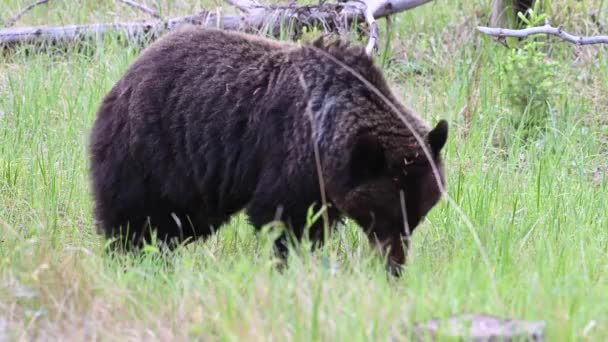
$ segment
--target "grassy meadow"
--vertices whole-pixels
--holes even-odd
[[[0,340],[275,340],[279,341],[408,340],[413,323],[463,313],[484,313],[546,322],[546,336],[548,341],[608,341],[608,46],[577,46],[551,38],[539,68],[552,63],[554,72],[543,89],[551,94],[533,109],[546,114],[535,137],[524,140],[525,130],[513,125],[513,118],[538,114],[509,102],[509,93],[535,86],[534,73],[515,74],[503,71],[511,52],[506,47],[476,32],[475,25],[485,25],[490,12],[490,0],[433,2],[395,17],[389,52],[384,50],[384,35],[378,59],[402,100],[432,124],[443,117],[450,121],[450,135],[445,153],[448,188],[453,203],[443,200],[416,231],[403,278],[387,278],[381,260],[358,227],[350,222],[335,232],[325,248],[313,254],[295,252],[283,273],[274,269],[271,235],[255,236],[244,215],[238,216],[209,240],[190,244],[165,257],[152,247],[137,255],[114,256],[104,252],[104,241],[94,232],[86,150],[89,130],[102,97],[139,53],[137,47],[126,47],[110,37],[87,51],[27,53],[22,47],[0,56]],[[114,0],[54,0],[23,15],[16,26],[107,22],[147,16]],[[602,0],[584,1],[553,0],[552,23],[562,23],[571,34],[598,35],[602,28],[590,22],[592,11],[608,31],[608,4]],[[179,0],[160,1],[163,15],[185,15],[219,3]],[[0,21],[5,21],[31,0],[0,0]],[[158,1],[141,1],[155,7]]]

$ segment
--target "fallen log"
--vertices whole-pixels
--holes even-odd
[[[370,28],[370,41],[366,49],[370,54],[377,45],[378,33],[376,19],[383,18],[427,3],[433,0],[354,0],[336,3],[323,3],[316,5],[296,5],[278,6],[262,5],[253,0],[226,0],[240,10],[240,14],[222,14],[218,11],[203,11],[197,14],[163,20],[157,19],[118,23],[105,23],[59,26],[17,27],[0,30],[0,46],[6,49],[25,44],[43,45],[72,44],[87,39],[101,39],[108,34],[118,34],[124,36],[129,41],[139,42],[154,39],[164,32],[174,29],[184,24],[188,24],[227,29],[268,33],[276,37],[280,35],[282,28],[289,27],[300,31],[303,27],[320,27],[325,31],[348,30],[353,22],[366,22]]]

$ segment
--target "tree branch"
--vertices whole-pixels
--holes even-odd
[[[393,14],[408,10],[430,2],[431,0],[361,0],[364,5],[363,13],[370,30],[368,43],[366,47],[366,53],[370,56],[377,47],[379,38],[378,26],[376,20],[376,19],[389,16]]]
[[[386,17],[386,16],[412,9],[419,6],[423,5],[432,1],[433,0],[362,0],[366,5],[371,8],[373,15],[375,19]]]
[[[32,3],[27,6],[8,20],[6,24],[6,27],[10,27],[14,25],[24,14],[32,9],[37,6],[48,2],[51,0],[39,0],[37,1]]]
[[[159,19],[163,20],[162,19],[161,15],[156,11],[143,4],[141,4],[132,0],[118,0],[121,2],[145,12],[153,17]]]
[[[367,6],[364,13],[365,19],[368,24],[369,28],[369,39],[368,43],[366,47],[366,51],[367,55],[372,55],[373,51],[377,49],[377,42],[379,38],[378,26],[376,21],[371,7]]]
[[[522,38],[538,34],[547,34],[559,37],[560,38],[565,41],[579,45],[600,44],[604,44],[608,43],[608,36],[604,35],[590,36],[576,36],[563,31],[562,26],[556,27],[546,24],[546,25],[524,29],[514,29],[494,28],[481,26],[477,26],[477,30],[485,34],[498,37],[515,37]]]

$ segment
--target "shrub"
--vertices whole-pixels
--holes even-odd
[[[558,85],[556,80],[558,71],[556,62],[550,60],[544,48],[546,43],[540,38],[532,36],[521,41],[520,45],[509,49],[502,60],[497,62],[497,73],[501,83],[500,92],[501,99],[510,106],[511,112],[505,119],[501,136],[502,143],[508,143],[511,137],[518,137],[526,141],[537,137],[544,128]],[[528,17],[518,12],[519,18],[526,23],[526,27],[533,27],[545,21],[546,14],[539,14],[539,7],[540,1],[536,1],[534,8],[529,10]]]

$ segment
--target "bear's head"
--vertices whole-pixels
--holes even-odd
[[[370,240],[378,246],[383,253],[387,253],[390,271],[397,271],[405,261],[410,234],[440,199],[445,182],[442,161],[440,153],[447,140],[448,134],[448,124],[443,119],[423,137],[427,150],[431,155],[438,174],[433,171],[432,165],[421,148],[405,149],[408,155],[416,156],[407,161],[402,152],[395,156],[395,149],[388,148],[381,138],[372,134],[365,134],[356,137],[355,143],[350,152],[349,165],[348,190],[337,205],[348,216],[353,219],[368,233]]]

